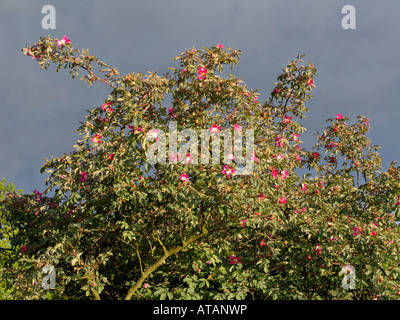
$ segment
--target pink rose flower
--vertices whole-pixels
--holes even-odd
[[[102,105],[102,109],[107,112],[112,113],[114,110],[109,106],[113,103],[109,102],[107,103]]]
[[[139,181],[141,186],[142,185],[143,187],[144,181],[145,180],[143,176],[139,176]]]
[[[187,174],[181,174],[180,178],[178,179],[181,180],[183,182],[188,182],[189,180],[189,175]]]
[[[286,197],[281,197],[279,200],[280,203],[285,204],[287,203]]]
[[[299,134],[292,133],[292,138],[294,141],[298,141],[298,137],[301,135]]]
[[[318,242],[316,245],[316,248],[313,250],[317,252],[317,255],[320,255],[322,250],[322,249],[319,244]]]
[[[191,163],[193,160],[193,155],[192,157],[190,153],[189,152],[186,156],[186,161],[185,159],[186,163]]]
[[[215,124],[213,124],[211,128],[210,127],[209,132],[220,132],[220,126],[219,126]]]
[[[157,141],[159,141],[158,135],[159,131],[159,129],[153,129],[149,131],[150,137],[154,138]]]
[[[299,211],[298,212],[295,208],[294,212],[298,214],[302,214],[301,213],[306,211],[306,207],[304,207]]]
[[[80,172],[81,176],[80,181],[82,182],[86,182],[88,180],[88,176],[87,172],[81,172],[81,174]]]
[[[228,257],[230,261],[231,264],[233,265],[241,262],[241,257],[236,257],[236,256],[234,253],[233,255]]]
[[[284,135],[281,137],[278,136],[275,140],[276,140],[276,146],[281,147],[285,146],[284,145],[283,141],[281,140],[285,137]]]
[[[228,178],[229,179],[230,179],[230,175],[236,172],[232,167],[227,167],[229,166],[225,165],[222,171],[222,174],[226,174]]]
[[[208,72],[206,69],[207,68],[201,67],[199,67],[198,72],[198,79],[203,80],[201,79],[205,79]]]
[[[175,153],[171,151],[170,158],[172,161],[172,163],[177,163],[179,159],[179,154],[175,154]]]
[[[38,192],[36,188],[33,192],[35,194],[40,197],[44,194],[42,193],[40,193],[39,190]]]
[[[177,116],[176,115],[173,111],[173,108],[169,107],[168,110],[168,116],[173,117]]]
[[[279,170],[277,169],[272,168],[272,172],[271,173],[274,178],[277,178],[277,176],[279,172]]]
[[[286,179],[289,174],[289,172],[287,171],[282,171],[281,173],[281,177],[282,179]]]
[[[227,160],[234,160],[235,158],[233,154],[232,153],[228,153],[230,154],[227,154]]]
[[[361,227],[354,227],[353,230],[354,231],[353,236],[356,236],[363,233],[361,229],[359,228]]]
[[[337,146],[335,142],[331,141],[328,145],[327,148],[330,149],[335,148]]]
[[[71,41],[65,36],[64,35],[63,39],[59,40],[57,40],[57,45],[60,47],[64,45],[64,44],[71,43]]]
[[[290,123],[291,121],[292,116],[288,117],[285,115],[283,119],[283,122],[286,124]]]
[[[41,193],[36,189],[32,192],[38,197],[36,198],[38,202],[41,202],[41,200],[43,193]]]
[[[102,142],[99,140],[103,137],[101,135],[97,134],[91,139],[92,142],[101,144]]]
[[[343,115],[339,114],[337,114],[336,119],[337,120],[343,119]]]
[[[259,163],[259,159],[256,157],[256,151],[254,151],[252,156],[251,157],[252,162],[253,161],[257,161],[255,162]]]

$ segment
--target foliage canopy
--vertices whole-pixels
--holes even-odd
[[[210,48],[188,50],[175,57],[180,66],[161,76],[154,72],[121,74],[85,50],[76,50],[68,39],[62,43],[49,37],[42,37],[38,42],[23,49],[24,54],[30,56],[46,69],[52,63],[69,70],[73,78],[83,71],[82,79],[89,85],[100,81],[112,88],[103,105],[89,110],[85,120],[77,130],[81,136],[73,152],[48,160],[41,170],[50,173],[47,191],[20,195],[10,190],[4,193],[2,216],[10,226],[19,230],[8,239],[15,253],[7,258],[3,275],[9,279],[11,295],[20,292],[26,300],[48,298],[50,294],[40,286],[43,266],[49,264],[55,266],[57,286],[49,298],[72,299],[247,299],[393,299],[399,298],[398,281],[399,226],[395,223],[400,199],[399,168],[394,161],[387,171],[382,171],[378,149],[366,136],[370,128],[369,119],[360,116],[355,124],[347,124],[348,118],[339,114],[327,120],[328,126],[318,137],[314,150],[305,150],[299,137],[307,128],[297,122],[307,113],[306,101],[312,98],[316,70],[312,63],[305,64],[301,55],[289,62],[277,80],[269,98],[263,103],[259,103],[257,91],[250,90],[240,79],[224,71],[224,67],[238,64],[241,52],[218,44]],[[149,163],[145,153],[152,144],[145,135],[156,130],[165,133],[168,147],[174,137],[169,130],[170,121],[176,121],[178,133],[190,128],[201,136],[201,130],[216,127],[238,131],[254,130],[254,168],[249,175],[227,175],[223,163],[188,163],[182,155],[177,163]],[[356,271],[356,290],[342,289],[342,267],[352,265]],[[178,143],[181,147],[187,141],[178,135]],[[231,168],[238,173],[239,166],[232,162]],[[187,174],[188,181],[182,181],[181,174]],[[10,267],[17,262],[18,269]]]

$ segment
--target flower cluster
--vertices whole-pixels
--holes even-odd
[[[316,245],[316,248],[313,250],[316,251],[317,255],[320,255],[322,251],[322,248],[319,244],[318,242]]]
[[[176,117],[176,113],[175,115],[174,111],[172,107],[169,107],[168,110],[168,116],[172,117],[172,118]]]
[[[140,127],[135,128],[134,126],[128,125],[129,129],[131,129],[132,132],[136,134],[141,132],[144,130],[142,129],[144,128]]]
[[[101,106],[102,108],[105,112],[109,112],[109,113],[113,112],[113,110],[110,106],[113,104],[110,102],[108,102],[106,103]]]
[[[289,174],[289,172],[285,170],[279,171],[278,169],[272,168],[271,169],[271,175],[275,178],[277,178],[279,174],[280,176],[284,181],[288,176]]]
[[[275,145],[279,147],[283,147],[284,145],[283,139],[285,138],[285,135],[281,135],[283,136],[279,136],[274,140],[276,141]]]
[[[41,193],[36,189],[32,192],[38,197],[36,198],[38,202],[42,202],[41,201],[43,194],[44,193]]]

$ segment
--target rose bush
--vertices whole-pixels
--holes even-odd
[[[175,58],[180,64],[161,76],[154,72],[122,75],[87,51],[74,49],[72,40],[42,37],[38,42],[23,49],[24,54],[33,57],[45,70],[52,63],[69,70],[73,78],[83,72],[81,77],[89,86],[98,81],[110,86],[111,92],[102,105],[92,107],[78,131],[81,136],[71,153],[47,160],[41,171],[50,173],[47,191],[21,195],[11,192],[5,193],[3,215],[10,225],[18,228],[19,232],[10,237],[10,245],[19,252],[7,260],[3,276],[8,278],[11,292],[19,292],[27,299],[48,298],[48,292],[40,286],[43,266],[51,264],[56,268],[56,288],[49,297],[63,299],[223,299],[395,299],[399,296],[399,227],[395,221],[400,203],[399,168],[394,161],[387,171],[382,171],[378,150],[366,136],[370,128],[368,119],[362,116],[352,125],[343,114],[328,120],[328,126],[318,137],[313,151],[302,147],[300,136],[307,129],[297,121],[305,118],[307,100],[312,98],[316,68],[310,63],[304,64],[301,55],[288,63],[272,88],[270,96],[263,104],[258,101],[259,92],[248,89],[241,79],[225,72],[224,67],[238,64],[241,52],[218,44],[210,48],[187,50]],[[187,139],[169,130],[171,121],[176,121],[178,133],[191,128],[200,138],[203,128],[214,138],[226,128],[236,133],[235,139],[252,128],[255,137],[251,160],[254,166],[249,174],[242,174],[236,151],[230,150],[228,162],[213,163],[197,161],[197,154],[208,157],[212,149],[168,153],[169,162],[149,163],[147,153],[157,142],[166,141],[169,148],[175,138],[183,150]],[[356,271],[356,289],[342,289],[343,266],[351,265]],[[251,140],[243,139],[243,150],[250,150]],[[158,149],[158,160],[163,159],[163,151]],[[18,269],[10,267],[18,261]]]

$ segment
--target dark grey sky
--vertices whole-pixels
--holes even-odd
[[[103,0],[65,1],[0,0],[0,177],[29,193],[36,189],[43,191],[46,175],[39,173],[45,157],[58,156],[70,152],[77,139],[75,130],[84,119],[86,110],[101,105],[110,92],[106,86],[97,84],[90,88],[64,71],[56,73],[54,67],[42,72],[37,63],[21,53],[21,48],[38,40],[43,35],[60,38],[66,35],[77,49],[85,48],[110,65],[119,69],[121,73],[156,71],[162,74],[168,72],[168,67],[174,65],[172,58],[194,45],[196,49],[221,43],[243,52],[242,59],[232,73],[243,78],[249,88],[259,89],[263,101],[271,91],[275,80],[287,63],[299,53],[306,53],[305,62],[311,61],[317,69],[316,88],[312,91],[315,97],[308,105],[310,111],[304,123],[309,130],[302,137],[307,146],[313,144],[313,134],[326,128],[325,120],[341,113],[350,118],[350,123],[357,121],[356,115],[364,115],[370,118],[372,143],[380,145],[384,168],[393,160],[400,160],[399,126],[400,112],[400,0],[354,0],[350,1],[328,0],[246,0],[204,0],[200,1],[188,0],[107,1]],[[43,5],[53,5],[56,10],[56,30],[44,30],[41,25]],[[356,30],[342,29],[342,7],[349,4],[356,8]]]

